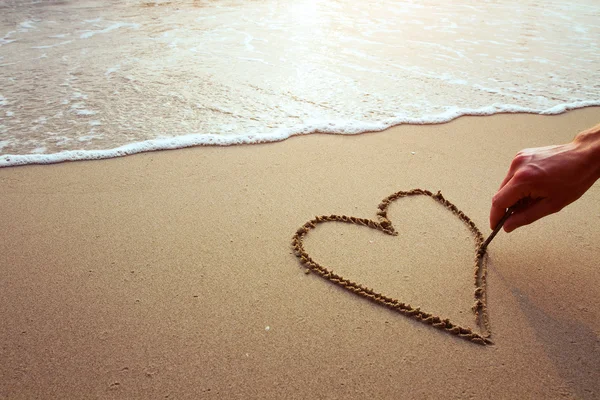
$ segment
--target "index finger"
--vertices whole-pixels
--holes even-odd
[[[521,199],[525,197],[529,197],[531,193],[529,189],[526,185],[512,182],[512,177],[494,196],[492,200],[492,205],[490,213],[490,226],[493,230],[504,215],[507,209],[516,203]]]

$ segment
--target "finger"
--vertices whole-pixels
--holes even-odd
[[[546,216],[555,212],[555,208],[549,200],[545,199],[542,199],[525,208],[517,211],[510,217],[508,219],[504,225],[504,229],[506,232],[510,232],[522,226],[530,224]]]
[[[515,175],[503,188],[499,190],[493,198],[492,201],[493,206],[499,208],[506,209],[512,206],[524,197],[530,197],[535,198],[539,196],[533,196],[534,189],[529,179],[523,179],[523,176]]]
[[[493,200],[489,218],[490,222],[490,229],[494,230],[497,224],[504,215],[506,209],[495,206]],[[514,175],[513,175],[510,170],[502,182],[498,190],[499,191],[511,180]]]
[[[511,168],[501,183],[499,188],[497,189],[499,190],[503,188],[512,178],[514,175],[513,171],[512,173],[512,168]]]
[[[507,173],[498,190],[502,189],[512,178],[515,174],[527,161],[529,159],[528,154],[530,151],[530,149],[525,149],[517,153],[511,162],[509,169]]]
[[[496,193],[492,200],[492,206],[490,212],[490,228],[494,229],[505,213],[507,208],[513,205],[522,198],[530,195],[526,185],[514,183],[512,178],[507,184]]]
[[[490,224],[490,229],[495,229],[496,225],[497,225],[504,215],[506,211],[506,209],[499,208],[494,206],[492,201],[492,208],[491,208],[489,220]]]

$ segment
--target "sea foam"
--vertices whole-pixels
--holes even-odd
[[[574,108],[600,105],[600,26],[596,23],[600,5],[591,0],[574,3],[559,0],[539,6],[538,2],[509,0],[501,4],[433,1],[429,7],[418,3],[392,1],[370,2],[301,0],[284,5],[275,0],[212,2],[198,7],[195,1],[154,2],[130,0],[116,7],[78,7],[76,2],[59,7],[36,3],[36,19],[24,19],[30,5],[21,4],[6,8],[6,25],[0,25],[1,94],[0,99],[0,166],[109,158],[148,151],[206,145],[230,145],[281,141],[293,135],[316,133],[354,134],[382,130],[397,124],[438,124],[465,115],[489,115],[499,113],[558,114]]]
[[[547,115],[554,115],[563,113],[569,110],[591,106],[600,106],[600,101],[588,101],[584,102],[558,105],[545,110],[535,110],[513,105],[495,105],[477,109],[461,109],[457,108],[436,116],[420,118],[400,118],[383,122],[369,123],[361,121],[339,121],[326,123],[318,121],[293,128],[277,130],[269,134],[255,135],[251,134],[245,135],[192,134],[167,138],[155,139],[132,143],[112,149],[98,150],[71,150],[50,154],[0,155],[0,167],[33,164],[48,164],[69,161],[105,159],[152,151],[176,149],[197,146],[208,146],[213,145],[224,146],[244,144],[254,144],[281,141],[295,135],[302,135],[314,133],[347,134],[347,135],[381,131],[393,126],[403,124],[438,124],[447,122],[462,116],[483,116],[501,113],[533,113]],[[80,137],[84,141],[92,138]],[[40,153],[39,148],[31,152]]]

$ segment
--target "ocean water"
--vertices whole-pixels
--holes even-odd
[[[144,151],[200,145],[228,145],[282,140],[292,135],[319,132],[350,134],[381,130],[401,123],[424,124],[445,122],[463,115],[486,115],[503,112],[558,113],[575,108],[600,104],[600,2],[596,0],[415,1],[297,0],[0,0],[0,166],[113,157]]]

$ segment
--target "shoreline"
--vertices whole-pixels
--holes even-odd
[[[116,158],[148,152],[167,150],[175,150],[203,146],[219,146],[223,147],[243,145],[268,144],[287,140],[295,136],[318,134],[349,135],[356,135],[381,132],[401,126],[408,125],[434,125],[445,124],[464,117],[475,117],[499,115],[536,115],[545,116],[560,115],[574,110],[600,107],[600,101],[589,100],[577,103],[557,105],[542,111],[511,105],[499,109],[495,106],[489,106],[473,110],[453,111],[440,115],[423,119],[410,119],[402,118],[386,122],[371,123],[358,121],[351,121],[344,123],[324,123],[293,128],[282,129],[277,133],[266,135],[247,134],[243,135],[191,134],[171,138],[155,139],[123,145],[112,149],[84,150],[70,150],[48,154],[26,154],[22,155],[8,154],[0,155],[0,168],[27,165],[43,165],[74,161],[86,161]]]

